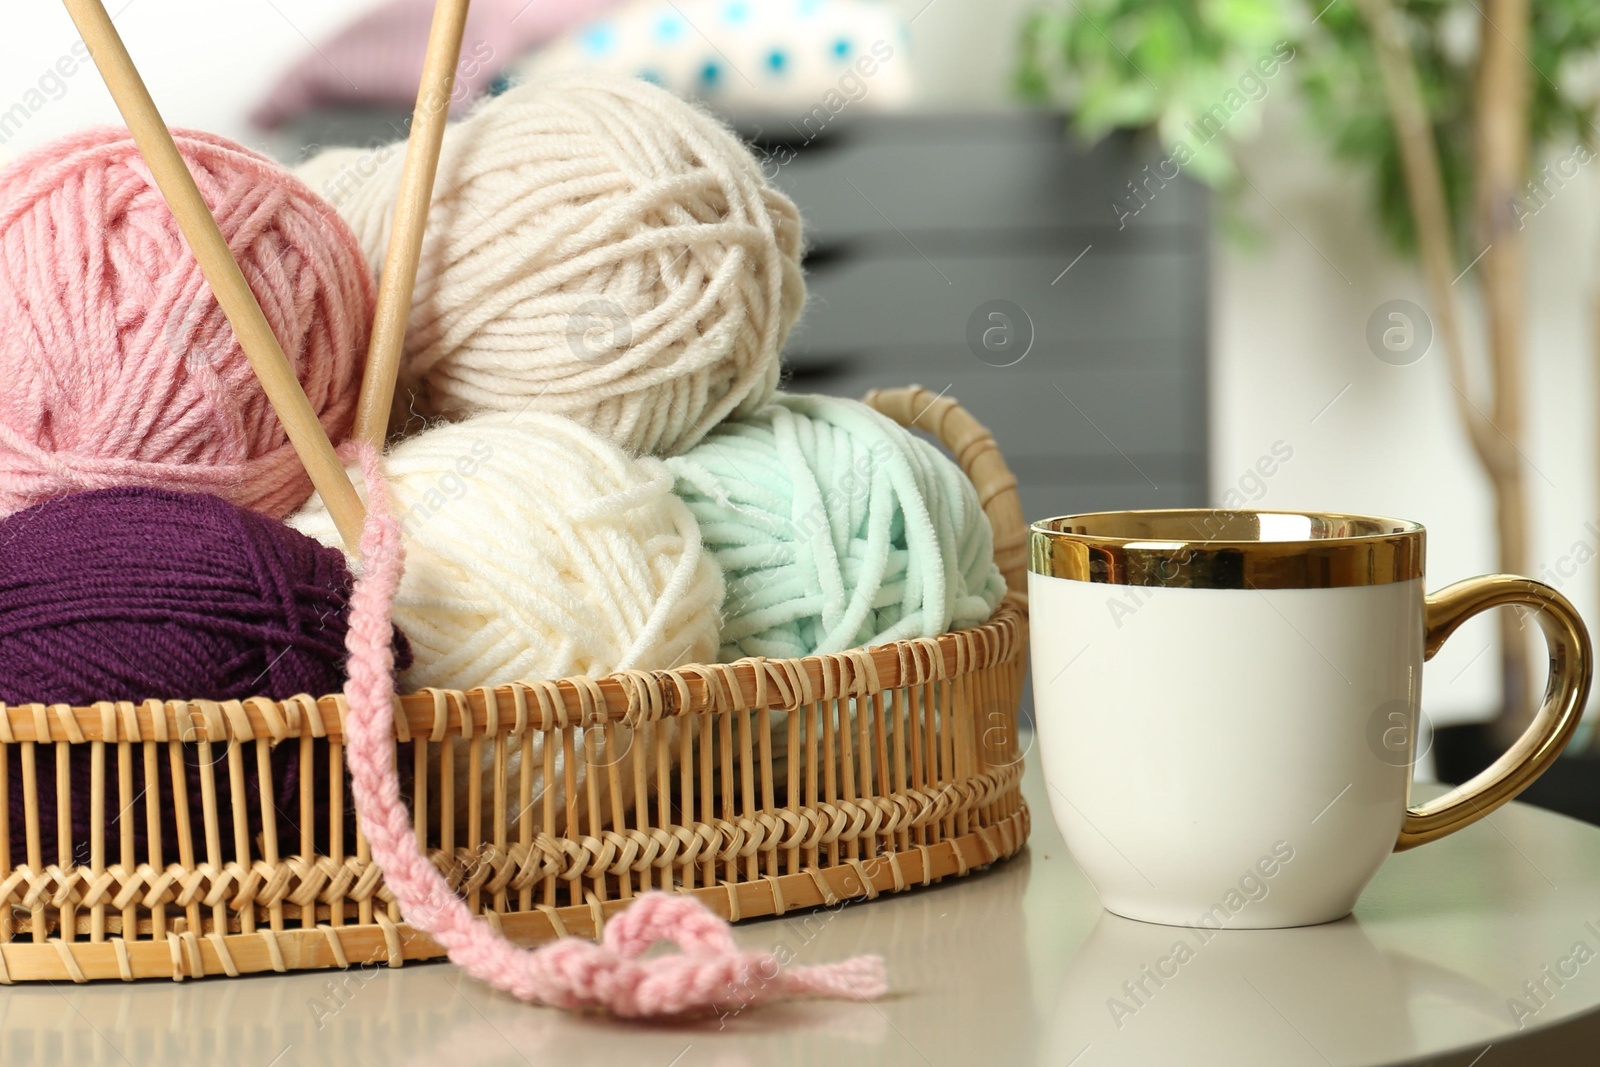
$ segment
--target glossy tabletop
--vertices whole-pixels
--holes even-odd
[[[1052,823],[1036,766],[1026,778],[1035,823],[1030,849],[991,871],[895,897],[742,925],[738,937],[751,950],[784,944],[800,963],[877,951],[889,959],[893,994],[877,1004],[802,1002],[667,1026],[626,1024],[525,1006],[490,992],[442,963],[383,970],[132,985],[16,986],[0,992],[0,1063],[290,1067],[302,1064],[477,1065],[602,1063],[619,1067],[677,1067],[854,1062],[919,1067],[970,1064],[1334,1067],[1415,1062],[1465,1067],[1596,1062],[1600,1055],[1600,844],[1600,829],[1516,804],[1451,838],[1390,859],[1364,895],[1352,920],[1302,930],[1218,933],[1202,943],[1194,933],[1104,915]]]

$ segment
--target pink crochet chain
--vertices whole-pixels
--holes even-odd
[[[784,968],[774,955],[739,951],[729,925],[692,897],[659,892],[644,894],[605,927],[601,945],[566,937],[535,950],[515,946],[470,912],[418,845],[396,775],[393,733],[394,693],[391,613],[405,563],[401,535],[375,448],[353,444],[366,480],[368,511],[361,544],[363,572],[352,593],[348,638],[346,749],[358,815],[375,858],[408,923],[433,937],[467,973],[521,999],[564,1008],[603,1008],[620,1017],[657,1017],[743,1006],[780,996],[809,994],[871,1000],[886,992],[885,966],[879,957],[862,957],[832,965]],[[682,951],[680,955],[640,958],[657,941],[674,941]]]

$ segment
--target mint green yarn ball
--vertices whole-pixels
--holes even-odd
[[[992,531],[969,478],[938,449],[860,402],[824,396],[780,394],[762,410],[721,425],[690,452],[665,461],[676,478],[677,491],[699,523],[704,543],[720,564],[728,580],[719,653],[724,661],[750,656],[790,658],[942,633],[984,622],[1003,598],[1006,584],[993,559]]]

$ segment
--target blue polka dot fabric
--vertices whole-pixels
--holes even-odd
[[[617,43],[617,34],[615,26],[606,21],[585,28],[580,34],[584,50],[596,57],[603,57],[615,50]]]
[[[655,35],[658,42],[668,46],[676,44],[686,35],[687,26],[682,16],[675,11],[663,15],[657,20]]]
[[[520,64],[512,76],[516,81],[548,71],[578,69],[636,76],[730,112],[806,114],[818,125],[850,108],[879,110],[905,107],[914,96],[909,50],[909,26],[884,0],[632,0],[606,17],[581,28]]]

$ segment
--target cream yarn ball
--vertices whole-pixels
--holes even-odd
[[[401,381],[420,413],[456,419],[478,412],[534,410],[568,415],[631,453],[668,455],[686,451],[727,416],[759,409],[778,386],[780,352],[804,305],[801,223],[793,202],[766,183],[752,154],[720,120],[646,81],[607,75],[565,74],[528,82],[484,103],[446,133],[407,338]],[[386,254],[404,153],[391,149],[341,150],[311,159],[299,171],[349,221],[375,269]]]
[[[659,460],[631,457],[571,420],[532,411],[521,416],[497,413],[441,426],[396,445],[381,461],[404,532],[406,567],[394,608],[394,621],[410,640],[415,662],[400,680],[403,689],[465,689],[520,680],[603,674],[622,669],[661,669],[715,657],[723,586],[720,568],[703,548],[696,520],[673,492],[673,477]],[[290,525],[328,545],[341,544],[327,510],[316,500],[290,519]]]
[[[521,415],[494,413],[435,428],[398,444],[381,462],[403,530],[407,558],[393,620],[410,640],[415,664],[399,679],[405,692],[432,687],[458,690],[513,681],[601,675],[624,669],[665,669],[715,658],[724,586],[720,568],[703,547],[696,520],[673,492],[673,478],[659,459],[632,457],[568,418],[531,412]],[[549,788],[555,811],[566,811],[564,758],[558,750],[555,780],[543,783],[544,735],[534,734],[535,801]],[[330,516],[316,499],[288,523],[325,544],[342,546]],[[471,749],[458,744],[454,755],[458,832],[467,834]],[[513,820],[518,813],[522,750],[519,744],[508,751],[506,809]],[[578,738],[583,763],[573,769],[575,811],[585,813],[591,747]],[[653,768],[654,757],[630,748],[616,762],[631,801],[633,759]],[[478,773],[486,803],[494,791],[493,748],[485,744]],[[669,726],[660,741],[670,743],[676,732]]]

